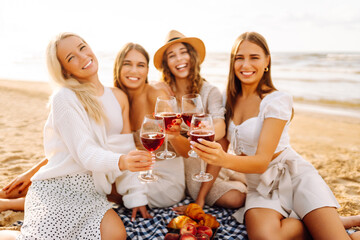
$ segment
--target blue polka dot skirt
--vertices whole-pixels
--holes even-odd
[[[24,221],[20,234],[17,239],[97,239],[101,239],[100,232],[100,224],[104,214],[112,207],[105,196],[96,192],[94,182],[92,176],[86,173],[78,174],[38,181],[34,181],[30,187],[25,200],[25,214]]]

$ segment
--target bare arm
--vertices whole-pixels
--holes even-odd
[[[287,121],[273,118],[266,118],[264,122],[260,135],[257,150],[254,156],[238,156],[227,153],[223,150],[220,144],[203,140],[201,144],[193,143],[194,149],[197,153],[202,159],[210,164],[227,168],[240,172],[247,173],[263,173],[267,168],[272,158],[281,136],[283,130]]]
[[[226,127],[225,120],[221,118],[217,118],[213,120],[214,127],[215,129],[215,141],[217,141],[221,139],[225,136],[226,132]]]
[[[48,160],[45,158],[36,164],[30,169],[16,177],[14,180],[2,189],[6,194],[7,195],[11,194],[13,191],[13,194],[20,194],[20,195],[30,186],[31,182],[30,180],[33,175],[43,166],[47,164]]]

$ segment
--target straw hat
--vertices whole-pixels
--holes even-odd
[[[168,34],[166,38],[165,43],[162,47],[158,49],[154,56],[154,63],[155,67],[159,70],[161,70],[162,66],[162,62],[164,53],[170,45],[181,42],[184,43],[188,43],[197,51],[200,62],[201,63],[202,63],[205,57],[206,52],[204,42],[198,38],[192,37],[187,37],[181,33],[175,30],[171,30]]]

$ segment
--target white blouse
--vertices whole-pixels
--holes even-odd
[[[292,114],[293,101],[292,96],[285,92],[275,91],[265,96],[260,103],[260,110],[258,116],[248,119],[241,124],[235,125],[231,119],[229,122],[227,134],[227,138],[231,145],[235,154],[239,155],[243,154],[248,155],[255,155],[257,149],[259,137],[265,118],[274,118],[288,121],[284,128],[278,145],[274,153],[280,152],[290,145],[290,140],[288,132],[290,122]]]

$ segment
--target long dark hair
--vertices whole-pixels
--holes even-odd
[[[239,48],[240,44],[244,41],[248,41],[257,45],[263,49],[265,55],[269,57],[268,71],[264,71],[264,73],[256,89],[256,91],[262,100],[264,95],[273,91],[277,90],[272,82],[271,75],[271,57],[269,48],[265,39],[262,35],[256,32],[245,32],[238,37],[235,42],[232,48],[231,53],[229,71],[227,89],[226,94],[227,98],[226,103],[226,123],[233,117],[236,100],[237,96],[242,94],[241,82],[235,74],[234,69],[235,57]]]

